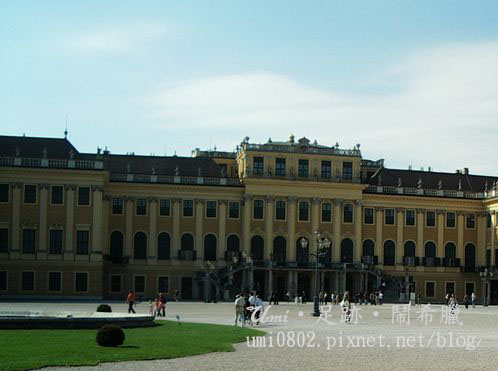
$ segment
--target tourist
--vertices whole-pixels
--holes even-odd
[[[465,307],[467,310],[470,303],[470,299],[468,295],[466,293],[464,297],[463,301],[464,300]]]
[[[128,303],[128,313],[136,313],[133,307],[135,303],[135,295],[133,291],[131,290],[130,290],[127,296],[126,302]]]
[[[320,305],[323,305],[324,293],[323,291],[320,291],[319,296],[319,301]]]
[[[302,292],[302,304],[306,304],[306,295],[304,289]]]
[[[273,294],[274,305],[279,305],[279,294],[276,290]]]
[[[256,314],[255,312],[256,325],[259,325],[259,322],[260,314],[263,310],[263,302],[258,294],[257,296],[256,294],[255,306]]]
[[[343,296],[343,300],[340,303],[343,313],[345,313],[345,319],[346,323],[350,323],[350,312],[351,306],[349,293],[350,292],[346,291]]]
[[[271,305],[273,301],[274,302],[275,301],[274,292],[272,292],[270,296],[269,303],[269,305]]]
[[[239,321],[241,322],[241,326],[244,327],[245,319],[244,311],[245,307],[245,299],[242,293],[240,293],[236,295],[236,299],[234,303],[235,305],[235,321],[234,325],[237,326]]]
[[[448,305],[449,303],[450,298],[450,294],[448,293],[446,293],[445,298],[445,305]]]
[[[156,305],[157,299],[153,300],[155,301],[149,300],[149,315],[156,316]]]
[[[166,299],[161,292],[160,294],[159,292],[158,304],[159,304],[158,312],[160,317],[162,312],[162,316],[165,317],[165,313]]]
[[[290,301],[291,296],[289,291],[287,291],[286,296],[286,302],[289,303]]]
[[[475,308],[476,300],[476,296],[474,292],[472,292],[471,297],[471,299],[472,307]]]
[[[332,291],[330,296],[331,298],[331,304],[335,304],[335,293],[333,292]]]
[[[179,293],[178,289],[175,289],[174,293],[175,297],[175,301],[178,302],[179,294]]]
[[[326,305],[328,301],[328,297],[326,296],[328,296],[327,292],[324,292],[324,305]]]
[[[421,296],[420,292],[417,292],[417,299],[416,299],[418,307],[419,306],[421,306]]]
[[[378,295],[379,300],[379,304],[381,305],[383,304],[384,296],[383,292],[381,290]]]

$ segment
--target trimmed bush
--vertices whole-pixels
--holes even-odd
[[[112,312],[112,310],[110,306],[106,304],[102,304],[98,306],[97,311],[98,312],[104,312],[108,313]]]
[[[114,325],[105,325],[99,329],[96,336],[96,340],[98,345],[106,347],[115,347],[123,344],[125,339],[125,335],[121,327]]]

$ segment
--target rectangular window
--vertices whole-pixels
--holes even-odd
[[[385,224],[388,225],[394,225],[395,221],[394,213],[394,209],[390,208],[386,208],[384,211],[385,217]]]
[[[8,203],[9,201],[9,184],[0,184],[0,203]]]
[[[433,211],[427,211],[426,214],[426,226],[429,227],[435,227],[436,225],[436,213]]]
[[[134,280],[134,284],[135,292],[140,293],[144,293],[145,291],[145,276],[139,275],[141,276],[135,276]]]
[[[78,187],[78,205],[83,206],[88,206],[90,203],[90,188],[88,187]]]
[[[192,217],[193,215],[193,200],[183,200],[183,216],[186,217]]]
[[[113,292],[121,292],[121,276],[119,275],[111,275],[110,280],[110,291]]]
[[[343,222],[346,223],[352,223],[353,221],[353,205],[351,204],[344,204],[343,213]]]
[[[31,254],[35,253],[35,244],[36,238],[35,240],[36,231],[33,229],[23,229],[23,253],[27,254]]]
[[[309,203],[305,201],[301,201],[303,202],[299,202],[299,221],[308,221],[309,219]]]
[[[21,275],[21,289],[24,291],[34,291],[35,285],[35,272],[31,271],[27,272],[22,272]]]
[[[364,208],[364,224],[374,224],[374,209],[372,208]]]
[[[474,229],[475,227],[475,214],[467,214],[466,217],[466,228],[469,229]]]
[[[62,205],[63,203],[63,186],[52,186],[51,189],[51,204],[54,205]]]
[[[286,218],[286,202],[282,200],[277,200],[275,204],[275,219],[278,220],[285,220]]]
[[[331,222],[332,218],[332,204],[330,203],[322,203],[322,222]]]
[[[37,199],[37,186],[35,185],[25,185],[24,188],[24,203],[29,204],[35,204]]]
[[[8,251],[9,242],[8,229],[6,228],[0,228],[0,253],[7,253]]]
[[[169,290],[169,282],[168,277],[163,276],[159,276],[158,279],[158,292],[163,293],[163,295],[167,294]]]
[[[286,172],[286,162],[285,158],[276,158],[276,162],[275,173],[276,176],[285,176]]]
[[[122,215],[123,213],[123,207],[124,203],[123,202],[123,198],[117,197],[113,197],[112,200],[112,214],[117,215]]]
[[[62,288],[61,283],[62,281],[61,276],[62,276],[61,272],[49,272],[48,275],[48,291],[61,291]]]
[[[52,254],[62,254],[63,249],[62,242],[62,230],[58,230],[52,229],[49,234],[49,253]]]
[[[263,200],[254,200],[253,203],[253,219],[263,219],[264,207]]]
[[[139,216],[146,216],[147,214],[147,199],[143,198],[137,198],[136,201],[136,215]]]
[[[159,204],[160,204],[159,206],[160,216],[170,216],[170,200],[168,199],[160,199]]]
[[[487,213],[486,218],[487,218],[486,221],[487,219],[486,225],[487,223],[487,228],[491,228],[492,224],[492,218],[490,213]]]
[[[435,282],[426,282],[426,289],[425,287],[426,295],[424,296],[429,297],[434,297],[435,295]]]
[[[343,174],[343,179],[349,180],[352,179],[353,169],[353,167],[352,162],[343,162],[343,171],[342,176]]]
[[[474,283],[472,282],[466,282],[465,285],[465,294],[469,296],[469,297],[473,294],[471,293],[475,293]]]
[[[485,259],[485,263],[488,268],[491,264],[491,250],[489,249],[486,250]]]
[[[332,170],[331,161],[321,161],[321,178],[325,179],[329,179],[331,178]]]
[[[7,289],[7,272],[5,271],[0,271],[0,291],[6,291]]]
[[[207,201],[206,204],[206,217],[209,218],[216,218],[217,214],[217,202],[215,201]]]
[[[446,288],[445,286],[446,290],[445,293],[455,293],[455,282],[446,282],[445,284]]]
[[[309,164],[308,160],[300,159],[298,163],[298,176],[301,177],[308,177],[309,171]]]
[[[88,290],[88,273],[84,272],[76,272],[75,275],[75,292],[87,292]]]
[[[456,224],[456,213],[452,212],[447,212],[446,215],[446,227],[449,228],[455,228]]]
[[[405,222],[406,226],[415,226],[415,210],[406,210],[405,213]]]
[[[238,202],[230,201],[229,204],[229,218],[232,219],[239,219],[240,207],[240,203]]]
[[[79,230],[81,231],[77,231],[76,252],[77,255],[88,255],[89,251],[89,231],[83,231]]]
[[[262,157],[254,157],[253,160],[253,174],[256,175],[263,175],[264,171],[264,158]]]

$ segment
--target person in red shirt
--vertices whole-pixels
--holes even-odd
[[[129,306],[128,309],[128,313],[136,313],[134,309],[133,310],[133,306],[135,302],[135,296],[134,292],[130,290],[127,297],[127,300],[126,300]]]

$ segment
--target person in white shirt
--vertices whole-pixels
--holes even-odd
[[[242,294],[238,294],[234,303],[235,305],[235,312],[236,316],[235,317],[235,321],[234,325],[237,326],[239,321],[241,322],[241,326],[244,327],[245,317],[244,313],[245,305],[245,299],[243,295]]]
[[[249,295],[249,302],[250,306],[255,306],[256,298],[252,292],[250,292]]]
[[[474,292],[472,292],[471,297],[472,307],[475,308],[476,296]]]

